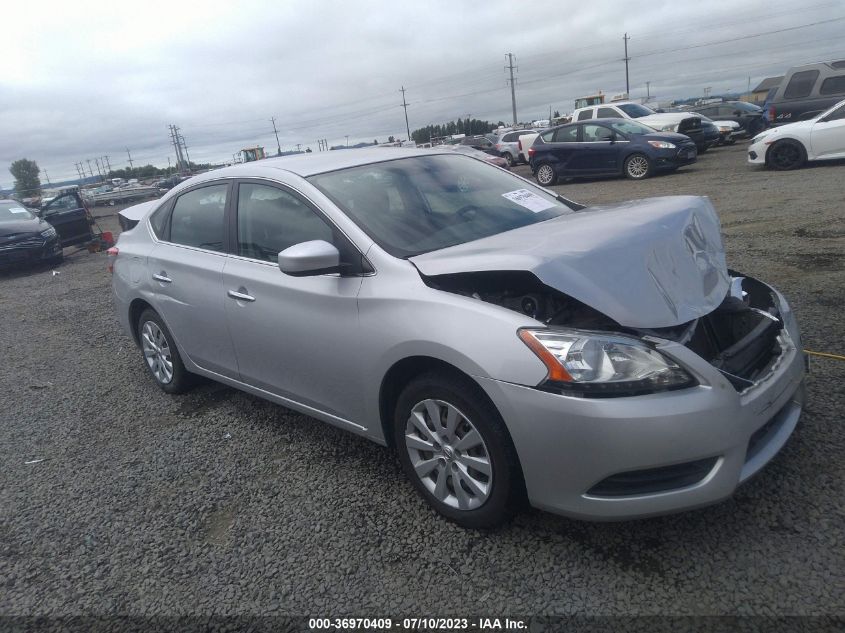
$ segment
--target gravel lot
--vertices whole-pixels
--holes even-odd
[[[789,444],[764,472],[720,505],[684,514],[628,523],[589,524],[531,510],[495,532],[465,531],[435,516],[416,495],[388,450],[306,417],[211,382],[177,398],[162,393],[145,374],[140,354],[115,323],[105,255],[82,252],[68,256],[56,275],[49,269],[0,273],[0,417],[0,614],[37,615],[102,614],[166,615],[207,614],[413,615],[500,614],[844,614],[845,524],[843,393],[845,362],[814,358],[807,413]],[[845,354],[845,223],[843,216],[845,164],[824,165],[783,174],[746,167],[743,144],[709,151],[693,167],[644,181],[596,180],[560,185],[561,194],[586,203],[603,203],[653,195],[708,194],[720,212],[731,266],[777,285],[794,304],[808,349]],[[105,229],[117,231],[115,209],[96,209]]]

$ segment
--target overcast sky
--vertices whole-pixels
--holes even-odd
[[[549,108],[571,113],[574,98],[599,90],[612,95],[626,90],[622,33],[629,33],[631,97],[644,97],[648,80],[651,94],[663,100],[700,95],[707,86],[715,93],[743,90],[798,63],[845,57],[845,0],[798,3],[773,0],[652,1],[623,9],[618,1],[569,2],[508,0],[399,2],[384,0],[205,1],[197,3],[151,0],[139,1],[8,2],[1,14],[5,44],[0,60],[0,186],[11,186],[8,164],[21,156],[35,160],[53,181],[77,176],[73,163],[108,155],[112,168],[127,167],[127,147],[135,163],[165,166],[172,153],[167,125],[179,125],[194,162],[231,160],[232,153],[256,143],[275,153],[276,145],[270,118],[275,116],[282,151],[299,143],[316,151],[319,137],[332,144],[407,136],[399,88],[405,85],[411,129],[460,117],[511,121],[511,102],[506,80],[506,52],[515,54],[517,111],[520,121],[548,118]]]

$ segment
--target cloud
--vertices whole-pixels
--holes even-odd
[[[201,6],[157,0],[140,4],[84,0],[73,3],[30,3],[6,8],[4,16],[6,47],[0,61],[0,165],[25,156],[49,170],[52,180],[75,176],[74,163],[107,155],[114,168],[126,165],[128,147],[136,163],[165,164],[171,152],[167,124],[180,125],[193,161],[223,161],[242,147],[256,143],[276,148],[270,117],[275,117],[283,150],[300,143],[316,150],[319,137],[335,143],[406,135],[399,88],[405,85],[411,128],[463,117],[510,121],[511,105],[505,69],[507,51],[516,54],[518,114],[523,121],[548,116],[549,108],[570,112],[574,98],[600,89],[609,94],[624,92],[623,32],[629,32],[631,96],[644,96],[646,80],[652,94],[666,99],[701,94],[706,85],[718,91],[739,91],[796,63],[845,56],[840,37],[843,21],[751,38],[752,34],[845,17],[841,2],[815,2],[801,7],[758,0],[702,6],[696,3],[653,2],[644,7],[620,9],[619,3],[603,0],[576,8],[551,1],[520,3],[503,1],[402,3],[382,1],[205,2]]]

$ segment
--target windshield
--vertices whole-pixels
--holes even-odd
[[[571,208],[546,191],[508,173],[467,157],[458,155],[431,155],[404,158],[311,176],[307,179],[324,193],[382,248],[393,256],[405,258],[472,241],[573,212]]]
[[[642,135],[655,133],[655,129],[631,120],[618,120],[610,123],[610,126],[615,130],[623,134],[630,135]]]
[[[615,107],[617,107],[630,117],[637,118],[654,114],[654,111],[649,108],[639,104],[620,104]]]
[[[33,219],[34,216],[25,208],[16,202],[12,201],[13,202],[0,202],[0,222],[26,220]]]

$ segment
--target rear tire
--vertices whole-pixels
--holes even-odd
[[[503,421],[493,405],[479,393],[479,388],[463,375],[432,372],[421,375],[410,382],[399,396],[394,416],[394,441],[403,470],[416,489],[431,507],[446,518],[466,528],[481,529],[494,527],[507,520],[524,497],[524,487],[516,453]]]
[[[515,161],[513,156],[509,152],[505,152],[502,156],[506,161],[509,168],[513,166]]]
[[[807,157],[806,151],[800,142],[789,139],[784,139],[773,144],[769,149],[766,156],[766,163],[771,169],[782,171],[792,170],[802,167],[806,161]]]
[[[637,180],[644,179],[651,175],[653,169],[651,162],[646,155],[640,153],[636,153],[627,157],[624,163],[623,170],[626,177],[630,179]]]
[[[164,391],[171,394],[185,393],[193,384],[192,375],[185,368],[175,341],[160,316],[153,310],[148,308],[142,312],[138,322],[138,333],[139,343],[144,359],[146,368],[157,384]]]
[[[536,178],[539,185],[546,187],[556,185],[558,179],[557,175],[553,167],[547,163],[541,163],[537,166],[536,173]]]

